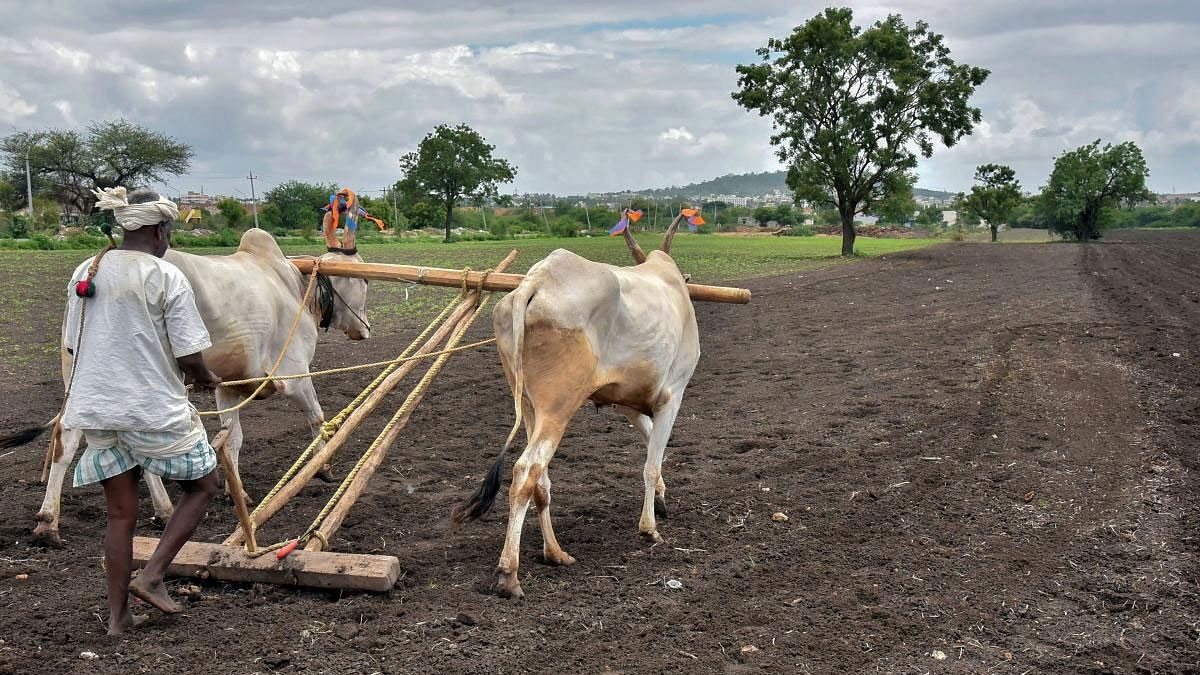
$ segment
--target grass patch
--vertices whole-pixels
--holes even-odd
[[[41,250],[33,251],[0,251],[0,307],[10,325],[18,328],[5,352],[18,351],[38,360],[56,360],[58,336],[70,273],[78,264],[96,252],[84,250]],[[693,282],[710,284],[806,270],[845,262],[840,254],[841,238],[831,237],[753,237],[697,236],[683,234],[675,239],[672,254],[683,271],[692,274]],[[522,273],[556,248],[566,248],[592,260],[622,265],[633,263],[622,240],[604,237],[586,238],[538,238],[496,241],[474,241],[449,244],[429,240],[392,244],[362,244],[359,249],[365,261],[456,268],[468,266],[478,270],[494,265],[515,247],[522,253],[510,271]],[[451,289],[382,282],[371,284],[367,312],[377,338],[421,328],[456,291]],[[880,256],[939,243],[935,240],[857,238],[855,251],[861,256]],[[324,252],[323,245],[286,242],[283,247],[286,254],[318,254]],[[661,245],[661,234],[639,235],[640,245],[648,251]],[[187,252],[201,254],[228,254],[231,248],[186,248]],[[479,324],[491,325],[484,317]],[[6,365],[15,363],[10,355]]]

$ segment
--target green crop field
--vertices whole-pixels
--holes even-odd
[[[683,234],[674,241],[673,254],[681,269],[699,283],[716,283],[785,273],[841,263],[839,237],[774,237],[694,236]],[[633,263],[627,248],[620,238],[532,238],[515,240],[444,243],[432,240],[417,240],[383,244],[364,244],[359,249],[365,261],[461,268],[486,269],[500,260],[514,247],[522,252],[511,271],[522,272],[556,248],[566,248],[592,260],[624,265]],[[67,278],[75,266],[94,252],[79,250],[47,251],[0,251],[0,306],[14,326],[54,325],[52,330],[38,332],[39,349],[57,353],[57,322],[66,293]],[[406,284],[377,282],[371,285],[369,316],[377,335],[422,324],[445,303],[454,291]],[[856,245],[863,256],[878,256],[938,243],[927,239],[876,239],[859,237]],[[323,253],[319,244],[298,246],[286,245],[285,254]],[[639,242],[647,252],[661,243],[661,235],[639,235]],[[211,254],[230,253],[230,249],[185,249],[192,253]],[[62,288],[58,293],[35,292],[35,287]]]

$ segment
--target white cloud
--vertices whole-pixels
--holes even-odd
[[[259,77],[274,80],[293,80],[300,76],[302,71],[296,52],[292,51],[275,51],[263,49],[259,49],[254,52],[257,60],[255,72]]]
[[[53,102],[53,106],[58,110],[67,124],[71,126],[77,126],[78,124],[72,113],[72,107],[69,101],[62,99],[58,99]]]
[[[31,4],[21,17],[26,31],[0,38],[0,121],[23,129],[80,124],[121,115],[190,143],[197,153],[196,176],[171,181],[182,189],[247,190],[240,177],[252,166],[268,186],[289,179],[335,181],[374,190],[397,178],[397,157],[414,147],[434,124],[468,122],[520,168],[515,189],[567,193],[685,183],[726,173],[775,169],[768,121],[739,108],[728,94],[736,87],[735,64],[757,60],[753,50],[820,11],[825,3],[746,0],[734,7],[721,0],[696,0],[686,6],[637,0],[483,3],[419,0],[400,4],[366,0],[336,15],[314,0],[254,3],[208,0],[189,5],[127,0],[121,13],[90,13],[86,26],[76,20],[88,7],[78,0]],[[946,36],[955,58],[993,70],[975,98],[985,117],[975,135],[921,163],[922,180],[930,187],[965,189],[977,163],[1012,163],[1028,188],[1043,182],[1055,154],[1095,138],[1139,141],[1147,153],[1153,187],[1196,185],[1195,156],[1200,150],[1199,4],[1186,0],[1131,4],[1072,0],[977,3],[967,12],[946,0],[892,0],[886,3],[849,0],[863,22],[897,11],[911,22],[923,17]]]
[[[670,128],[659,135],[659,139],[667,142],[682,141],[689,142],[694,140],[695,136],[684,127]]]
[[[24,100],[19,92],[5,85],[4,81],[0,81],[0,122],[13,123],[37,112],[37,106],[31,104]]]
[[[50,57],[50,63],[60,66],[79,73],[85,72],[91,65],[91,55],[86,52],[72,48],[60,43],[39,39],[33,39],[33,45],[34,49]]]

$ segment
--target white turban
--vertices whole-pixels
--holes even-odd
[[[122,187],[91,190],[98,200],[96,207],[102,210],[107,209],[112,210],[117,223],[126,231],[133,231],[145,226],[151,226],[169,220],[177,220],[179,213],[178,206],[172,201],[161,196],[155,201],[137,204],[128,203],[126,188]]]

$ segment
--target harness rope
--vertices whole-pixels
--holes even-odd
[[[219,410],[198,412],[199,417],[216,416],[239,411],[250,403],[268,385],[287,353],[288,348],[296,332],[301,318],[308,307],[317,280],[320,261],[316,259],[314,263],[305,293],[301,300],[297,313],[293,320],[287,337],[278,357],[267,376],[251,394],[235,406]]]
[[[496,342],[496,337],[483,340],[455,347],[413,356],[399,357],[395,359],[329,369],[300,374],[273,376],[267,376],[222,382],[220,386],[239,386],[268,380],[283,381],[365,370],[383,366],[394,365],[465,351],[492,344]]]
[[[416,361],[469,350],[496,343],[497,338],[490,338],[467,344],[414,356],[408,350],[395,359],[327,369],[298,374],[277,376],[269,374],[265,376],[225,381],[218,386],[227,387],[240,386],[268,381],[283,381],[338,374],[387,366],[399,365],[409,361]],[[460,295],[453,301],[456,305],[468,291],[468,275],[472,271],[469,266],[462,270],[460,281]],[[489,268],[483,272],[476,286],[476,292],[482,292],[483,283],[493,270]],[[453,305],[449,305],[434,321],[433,325],[438,324]],[[427,327],[423,338],[431,328]]]
[[[333,436],[346,420],[363,402],[398,367],[399,363],[395,363],[384,370],[335,416],[323,424],[320,432],[301,453],[276,484],[261,500],[251,514],[252,518],[295,476],[319,446]],[[442,311],[410,344],[401,354],[401,358],[406,357],[416,350],[433,331],[464,298],[463,294],[453,297]]]
[[[286,548],[290,550],[305,544],[314,537],[320,540],[323,548],[328,548],[328,540],[319,529],[353,482],[363,467],[378,450],[386,437],[402,418],[410,413],[451,354],[477,345],[454,347],[415,357],[409,356],[468,294],[467,275],[469,268],[464,271],[461,291],[405,350],[398,359],[380,363],[389,366],[334,418],[325,424],[319,437],[314,439],[251,513],[252,528],[258,529],[252,519],[299,471],[312,456],[317,446],[333,434],[326,429],[332,425],[334,433],[345,420],[381,382],[403,362],[436,355],[438,359],[425,374],[368,448],[360,457],[304,533],[298,538],[281,541],[265,547],[249,550],[248,543],[244,548],[247,557],[256,557]],[[492,270],[488,268],[481,277],[476,290],[482,297],[474,311],[449,337],[447,344],[453,344],[461,339],[490,301],[492,293],[483,294],[483,283]],[[367,364],[350,369],[362,369],[376,364]]]
[[[90,296],[80,295],[77,288],[76,292],[80,299],[80,312],[75,346],[72,352],[72,365],[60,410],[55,420],[54,427],[43,465],[42,476],[43,483],[47,480],[50,466],[57,457],[58,453],[58,448],[61,444],[61,420],[65,413],[77,371],[81,350],[84,325],[88,303],[84,301]],[[84,278],[80,283],[90,289],[98,270],[99,264],[104,255],[115,248],[116,244],[110,233],[106,233],[111,243],[95,256]]]

